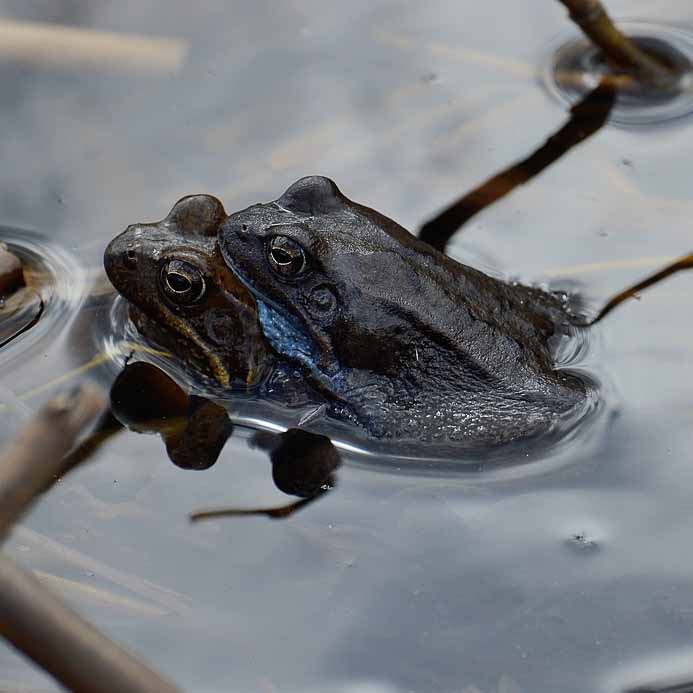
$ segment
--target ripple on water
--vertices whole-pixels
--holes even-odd
[[[627,20],[619,22],[625,33],[643,48],[661,57],[681,73],[681,77],[672,88],[656,92],[645,87],[621,90],[610,116],[611,122],[625,126],[645,126],[671,121],[693,113],[693,34],[679,28],[665,24]],[[563,35],[550,47],[541,75],[542,82],[549,93],[563,103],[570,106],[597,87],[601,78],[607,71],[599,49],[583,37],[573,34]]]
[[[84,297],[86,283],[84,271],[76,260],[69,252],[47,240],[40,234],[22,229],[0,226],[0,239],[8,245],[11,252],[21,259],[24,268],[27,285],[39,295],[42,305],[40,317],[35,325],[15,337],[0,350],[0,367],[5,367],[19,357],[26,359],[33,350],[40,348],[47,338],[53,338],[68,327],[76,313],[76,309]]]

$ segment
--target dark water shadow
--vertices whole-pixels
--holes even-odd
[[[160,435],[170,461],[180,468],[201,471],[213,466],[234,429],[226,408],[206,398],[185,393],[169,376],[151,364],[136,362],[126,366],[114,381],[110,394],[111,412],[104,418],[102,432],[114,433],[123,426],[140,433],[155,433]],[[283,433],[258,432],[251,438],[250,445],[266,452],[272,465],[272,478],[278,490],[302,499],[279,507],[238,509],[226,508],[201,511],[190,514],[193,521],[218,517],[262,515],[274,519],[287,518],[335,487],[335,474],[341,463],[341,455],[328,437],[292,427]]]

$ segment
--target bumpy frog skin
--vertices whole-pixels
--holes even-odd
[[[395,441],[433,441],[444,446],[483,449],[544,432],[585,403],[587,385],[575,375],[555,368],[551,346],[573,331],[561,298],[540,289],[508,284],[459,263],[424,244],[389,218],[347,199],[330,179],[310,176],[295,183],[276,201],[255,205],[225,218],[219,202],[207,196],[183,198],[163,223],[132,226],[111,243],[106,252],[106,269],[117,289],[171,337],[167,345],[184,360],[194,353],[212,374],[236,373],[251,383],[262,359],[269,370],[298,370],[314,402],[322,402],[326,418],[362,438]],[[203,273],[211,296],[192,310],[172,306],[161,286],[166,258],[207,258]],[[210,338],[205,314],[213,307],[229,320],[229,342]],[[186,225],[176,220],[187,207],[210,207],[205,214],[185,212]],[[271,392],[267,379],[255,388],[260,397]],[[126,266],[135,252],[137,269]],[[270,354],[254,343],[267,341]],[[255,364],[242,366],[251,354]]]
[[[476,448],[506,442],[544,430],[585,399],[585,383],[574,375],[555,369],[550,341],[571,332],[568,316],[560,298],[539,289],[507,284],[461,264],[429,247],[387,217],[347,199],[330,179],[309,176],[296,182],[277,201],[252,206],[227,218],[219,229],[219,243],[224,259],[255,296],[264,334],[279,357],[301,365],[308,382],[328,400],[332,417],[353,422],[374,438],[455,440]]]
[[[196,195],[182,198],[163,221],[150,224],[136,224],[129,227],[108,245],[104,258],[105,269],[114,286],[130,303],[132,317],[140,332],[157,345],[171,351],[185,362],[227,388],[235,380],[251,385],[261,379],[266,358],[266,349],[258,321],[254,299],[228,268],[220,255],[216,239],[218,227],[226,217],[221,201],[209,195]]]

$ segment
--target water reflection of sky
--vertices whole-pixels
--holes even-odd
[[[337,491],[285,523],[253,519],[188,526],[185,513],[199,507],[284,502],[269,481],[269,465],[262,455],[233,440],[214,469],[196,474],[172,468],[157,437],[129,434],[108,444],[97,462],[66,480],[43,501],[11,543],[12,554],[36,570],[60,577],[60,588],[92,619],[189,690],[513,692],[611,690],[645,661],[654,676],[670,654],[682,673],[681,653],[693,651],[693,566],[688,549],[693,538],[691,434],[693,411],[689,277],[679,277],[615,312],[600,329],[591,364],[610,382],[613,417],[590,445],[571,451],[570,464],[546,474],[491,484],[378,473],[346,465]],[[274,198],[295,178],[312,172],[332,176],[350,197],[381,209],[411,228],[462,192],[531,150],[562,122],[565,114],[541,89],[534,72],[552,38],[566,27],[558,2],[539,9],[535,2],[345,3],[169,3],[5,2],[0,4],[1,17],[177,41],[186,49],[181,68],[56,62],[39,65],[5,55],[0,63],[0,223],[37,230],[96,271],[106,242],[129,222],[161,218],[180,195],[203,190],[221,196],[228,210]],[[453,251],[481,266],[532,280],[565,274],[579,280],[595,302],[655,267],[653,260],[690,251],[690,122],[649,132],[609,128],[492,210],[476,218]],[[3,365],[0,399],[20,418],[41,399],[18,397],[92,357],[93,343],[76,342],[74,332],[33,348],[29,357]],[[693,25],[689,2],[614,2],[612,12]],[[0,686],[19,682],[43,687],[45,681],[7,650],[0,655]]]

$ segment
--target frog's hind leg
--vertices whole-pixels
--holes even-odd
[[[590,326],[596,324],[619,305],[628,299],[634,296],[638,293],[681,271],[693,268],[693,254],[689,254],[678,259],[650,276],[618,293],[608,300],[604,306],[594,318],[586,322],[584,326]]]
[[[328,486],[319,490],[315,495],[285,504],[285,505],[268,508],[235,509],[229,508],[217,508],[194,512],[189,515],[189,519],[193,522],[209,519],[216,519],[228,517],[259,516],[263,516],[273,519],[286,519],[301,509],[312,503],[333,487]]]
[[[424,224],[419,231],[419,237],[433,247],[443,252],[452,236],[471,218],[495,202],[509,194],[517,187],[528,182],[573,148],[597,132],[607,121],[615,100],[616,92],[611,84],[603,82],[582,100],[571,108],[569,120],[560,130],[547,139],[545,143],[528,157],[502,171],[462,197],[434,218]]]

